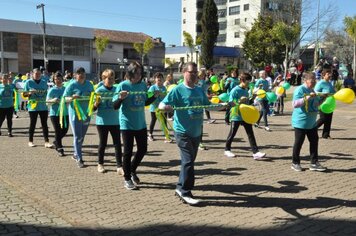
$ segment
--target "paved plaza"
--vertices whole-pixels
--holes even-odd
[[[260,151],[268,153],[269,161],[257,161],[253,160],[247,137],[243,128],[239,129],[231,150],[237,154],[238,158],[228,158],[223,155],[225,141],[230,128],[223,123],[224,112],[212,112],[213,118],[217,119],[216,124],[204,124],[204,142],[209,150],[199,152],[196,163],[196,186],[193,194],[204,201],[199,207],[192,207],[182,203],[174,194],[175,184],[178,177],[180,160],[176,144],[163,143],[164,138],[158,128],[155,132],[157,140],[149,143],[148,152],[138,170],[138,175],[143,183],[138,191],[128,191],[123,186],[123,178],[116,173],[113,147],[108,148],[106,157],[108,173],[102,174],[97,172],[97,157],[98,137],[95,125],[91,125],[84,143],[84,160],[88,167],[80,170],[70,156],[73,150],[71,132],[64,140],[67,157],[58,157],[53,149],[45,149],[41,129],[37,129],[34,142],[38,146],[33,148],[27,147],[29,118],[25,112],[20,112],[20,118],[14,120],[14,138],[6,137],[6,122],[4,122],[0,142],[0,235],[200,235],[356,235],[356,103],[349,105],[338,103],[334,115],[331,135],[333,140],[320,139],[319,146],[320,162],[328,168],[327,172],[313,172],[308,169],[308,157],[309,144],[306,140],[301,153],[303,172],[296,172],[290,169],[294,133],[290,124],[291,104],[287,102],[285,115],[269,117],[271,132],[254,128]],[[50,126],[51,140],[53,142],[53,130]]]

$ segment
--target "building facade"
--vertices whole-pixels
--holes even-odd
[[[289,23],[296,22],[300,22],[301,16],[301,0],[215,0],[218,11],[219,34],[217,40],[217,46],[241,47],[245,37],[244,35],[245,31],[250,30],[252,25],[259,14],[264,15],[271,15],[276,18],[281,19]],[[181,42],[184,45],[183,31],[190,33],[194,40],[201,32],[201,26],[200,22],[202,15],[204,0],[182,0],[182,18],[181,29],[182,27]]]
[[[47,68],[49,72],[70,70],[68,71],[72,71],[78,66],[84,67],[87,72],[95,74],[98,72],[98,57],[95,46],[95,37],[109,37],[109,43],[100,58],[101,65],[99,69],[101,71],[105,68],[111,68],[119,73],[119,61],[122,61],[123,70],[130,61],[137,60],[141,61],[141,57],[133,48],[133,42],[143,43],[148,38],[153,39],[154,47],[145,58],[145,64],[147,68],[158,71],[163,71],[164,67],[163,61],[165,52],[165,45],[159,38],[155,39],[143,33],[128,32],[69,26],[50,24],[46,24],[46,46],[47,58],[44,58],[43,47],[44,49],[42,24],[29,22],[0,19],[0,56],[1,60],[0,67],[0,72],[7,72],[11,71],[21,73],[25,73],[29,71],[33,68],[39,68],[44,66],[45,59],[47,63]]]

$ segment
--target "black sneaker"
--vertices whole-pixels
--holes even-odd
[[[13,137],[12,133],[8,133],[8,137]]]
[[[57,153],[59,157],[61,157],[65,156],[64,152],[65,151],[61,148],[57,150]]]
[[[136,185],[139,185],[140,184],[140,180],[137,175],[136,173],[131,173],[131,178],[132,182]]]

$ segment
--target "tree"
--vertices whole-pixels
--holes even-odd
[[[147,54],[154,48],[154,45],[151,38],[147,38],[144,43],[134,43],[133,45],[134,49],[138,52],[141,58],[141,62],[143,66],[144,63],[144,59]]]
[[[202,32],[200,37],[201,39],[201,62],[206,68],[210,68],[214,63],[213,58],[213,51],[217,38],[219,31],[218,19],[217,12],[217,8],[214,0],[205,0],[204,2],[202,15],[201,22]]]
[[[344,18],[344,20],[345,30],[353,41],[353,75],[353,79],[356,80],[355,70],[356,64],[356,16],[352,17],[348,17],[348,16]]]
[[[176,63],[175,59],[171,60],[170,58],[165,58],[164,60],[164,64],[166,64],[169,69],[169,73],[172,74],[172,66]]]
[[[282,53],[285,49],[281,41],[272,31],[274,23],[271,16],[262,17],[260,14],[252,26],[251,30],[245,32],[245,39],[243,43],[243,47],[245,54],[246,58],[248,58],[251,64],[255,67],[262,68],[266,63],[271,62],[279,64],[283,63],[283,57]]]
[[[95,40],[96,51],[98,55],[98,67],[97,71],[98,75],[98,79],[100,79],[100,62],[101,56],[104,52],[109,42],[109,38],[107,37],[96,37]]]
[[[285,50],[284,69],[284,77],[286,77],[288,67],[289,57],[289,53],[292,48],[292,44],[297,40],[300,34],[301,30],[301,26],[297,23],[290,25],[287,24],[282,21],[280,21],[275,24],[274,25],[271,31],[272,34],[277,37],[282,45],[285,46]]]
[[[351,39],[344,30],[333,30],[331,29],[326,31],[325,36],[323,41],[325,56],[327,58],[337,57],[338,58],[345,64],[352,64],[353,56],[353,42]]]
[[[184,44],[184,45],[188,47],[190,52],[190,61],[193,61],[194,45],[195,47],[194,42],[192,36],[188,32],[184,31],[183,30]]]

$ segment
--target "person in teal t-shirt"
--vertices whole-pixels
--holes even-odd
[[[89,98],[94,89],[92,84],[86,79],[85,68],[79,67],[76,71],[75,76],[75,80],[67,85],[63,95],[68,103],[70,102],[68,110],[69,114],[69,120],[71,127],[73,135],[73,140],[74,152],[73,159],[75,159],[78,167],[80,168],[84,168],[84,162],[82,156],[82,147],[84,140],[86,134],[89,126],[90,121],[90,117],[87,112],[89,102]],[[75,103],[80,105],[76,108],[81,108],[85,116],[80,117],[76,114]]]
[[[257,146],[255,137],[253,132],[252,125],[247,123],[243,121],[241,116],[236,109],[232,109],[231,118],[231,122],[230,131],[226,142],[224,155],[228,157],[235,157],[235,154],[231,152],[231,145],[240,125],[244,126],[246,132],[248,137],[251,148],[253,152],[253,158],[256,160],[261,160],[265,159],[266,154],[259,151]],[[248,73],[242,73],[240,76],[240,85],[236,86],[231,90],[229,100],[230,104],[233,104],[237,102],[240,104],[248,104],[253,102],[253,99],[249,99],[249,92],[248,94],[249,87],[249,83],[252,79],[252,76]]]
[[[61,73],[60,72],[56,72],[53,77],[53,81],[55,85],[49,90],[47,96],[46,100],[50,105],[50,109],[49,114],[55,133],[55,142],[54,142],[56,150],[58,154],[58,156],[65,156],[64,150],[63,148],[62,139],[64,138],[68,131],[69,118],[67,113],[63,118],[67,125],[62,127],[61,128],[60,121],[59,110],[59,106],[61,99],[63,96],[65,88],[63,86],[63,78]]]
[[[226,90],[226,92],[229,96],[233,88],[234,88],[239,85],[238,70],[239,69],[235,68],[230,73],[231,76],[226,79],[224,86],[224,90]],[[230,125],[230,121],[229,119],[230,115],[230,111],[229,107],[226,111],[225,116],[225,123],[226,125]]]
[[[9,74],[0,74],[0,136],[1,134],[1,127],[6,117],[7,121],[8,136],[13,138],[12,131],[12,120],[14,109],[14,105],[13,101],[14,97],[14,93],[15,85],[10,82],[11,80],[8,75]]]
[[[112,138],[115,151],[115,155],[118,175],[122,175],[124,174],[122,166],[122,156],[121,141],[120,132],[119,117],[119,113],[114,107],[112,99],[115,93],[115,87],[113,87],[115,80],[115,72],[111,69],[105,69],[102,73],[102,85],[98,87],[95,91],[96,95],[96,100],[94,104],[94,109],[97,110],[96,119],[96,125],[99,137],[98,156],[98,166],[97,168],[99,173],[103,173],[106,172],[104,165],[104,160],[105,150],[107,145],[107,141],[109,132],[110,132]]]
[[[331,82],[332,76],[332,72],[330,68],[324,68],[322,72],[322,80],[318,81],[315,87],[315,91],[325,98],[323,100],[328,96],[334,94],[335,92],[334,88]],[[320,117],[317,121],[317,128],[321,127],[323,124],[322,138],[325,139],[331,139],[330,135],[333,112],[331,113],[325,113],[320,110],[319,113]],[[322,100],[321,103],[323,102]]]
[[[164,82],[163,75],[162,73],[155,73],[154,77],[153,77],[155,81],[155,84],[150,87],[148,91],[149,93],[153,93],[158,90],[160,94],[157,98],[150,106],[151,121],[150,123],[148,136],[148,140],[153,141],[155,140],[153,136],[153,132],[156,121],[157,121],[156,112],[155,112],[158,107],[159,104],[167,94],[167,90],[163,83]],[[166,143],[170,143],[173,141],[169,138],[165,137],[165,141]],[[166,118],[165,121],[166,123]]]
[[[180,109],[174,111],[174,121],[173,125],[176,142],[180,150],[181,164],[181,168],[175,194],[183,201],[191,205],[199,204],[199,200],[194,198],[191,191],[194,187],[195,178],[194,171],[194,163],[196,158],[201,137],[203,118],[203,108],[196,108],[192,109]],[[200,87],[196,86],[197,78],[197,65],[191,61],[183,65],[184,82],[176,86],[164,99],[160,104],[159,108],[166,111],[172,111],[174,107],[181,107],[207,105],[211,105],[205,92]]]
[[[270,131],[267,116],[269,113],[269,106],[267,98],[267,96],[264,96],[264,98],[259,98],[257,97],[256,99],[260,106],[260,116],[258,120],[255,125],[255,127],[260,127],[259,123],[260,123],[261,118],[263,117],[265,125],[264,129],[267,131]],[[265,79],[267,78],[266,74],[267,73],[263,70],[259,72],[259,74],[260,78],[255,82],[255,87],[254,92],[255,92],[261,89],[265,91],[266,93],[270,91],[270,87],[269,82]]]
[[[27,79],[24,86],[23,93],[24,97],[28,97],[28,110],[30,118],[29,137],[29,141],[28,146],[33,147],[37,146],[33,143],[34,133],[38,116],[40,116],[44,140],[45,140],[45,148],[51,148],[54,146],[49,143],[48,130],[48,126],[47,122],[48,118],[48,108],[46,103],[47,89],[48,89],[47,82],[41,79],[41,73],[39,69],[35,68],[32,72],[32,79]]]
[[[145,106],[150,104],[159,96],[159,91],[155,91],[154,96],[148,98],[147,93],[147,86],[142,80],[143,68],[141,64],[135,61],[128,66],[128,70],[125,77],[128,79],[119,84],[116,89],[117,95],[113,98],[114,102],[114,108],[116,109],[120,108],[119,113],[120,128],[123,142],[123,159],[124,181],[124,187],[129,190],[137,189],[137,185],[140,185],[140,180],[137,175],[136,171],[147,151],[147,130],[145,118]],[[131,162],[133,150],[134,139],[136,140],[137,150],[132,161]]]
[[[314,87],[316,83],[315,73],[303,73],[304,83],[295,89],[293,96],[293,105],[294,109],[292,115],[292,125],[294,129],[295,139],[293,147],[292,162],[291,168],[296,171],[301,171],[303,170],[300,164],[300,152],[306,135],[308,139],[310,144],[310,153],[311,163],[309,169],[315,171],[324,171],[327,169],[321,165],[318,161],[318,137],[316,120],[318,109],[320,102],[320,97],[315,94]]]

